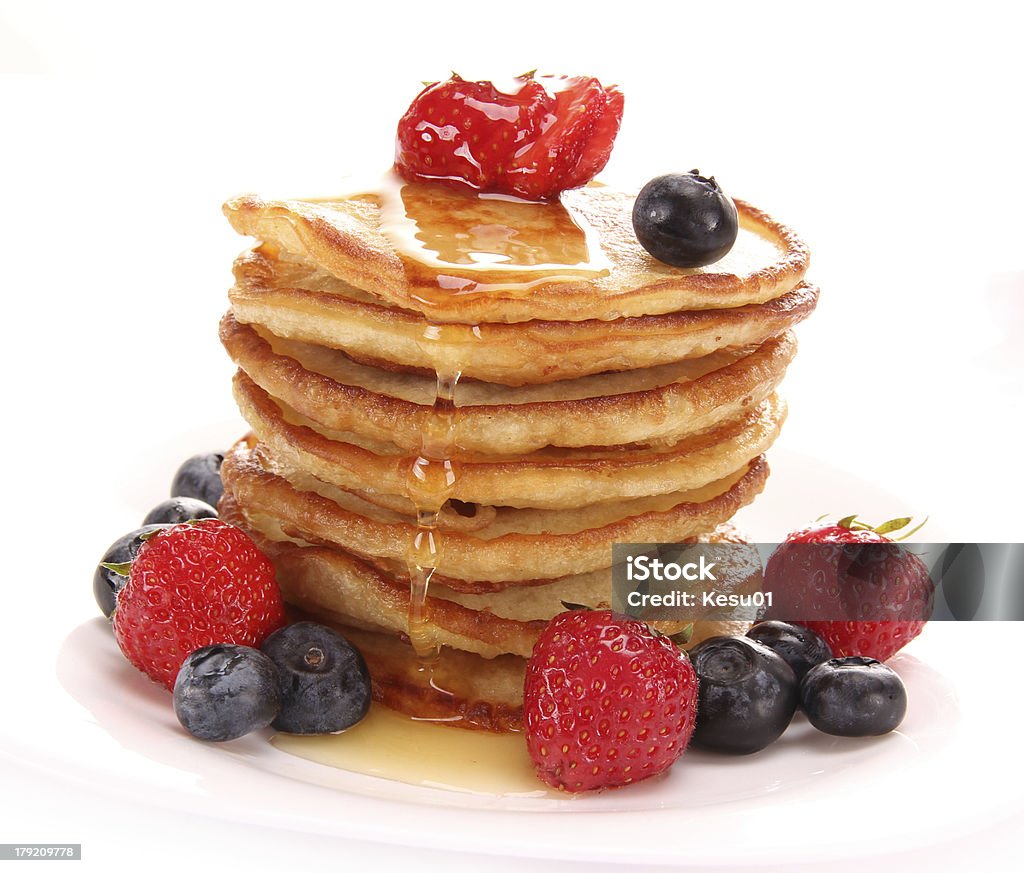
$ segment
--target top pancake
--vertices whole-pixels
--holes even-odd
[[[597,185],[564,193],[561,204],[530,204],[487,199],[441,185],[393,185],[336,199],[266,201],[251,194],[229,200],[223,208],[234,229],[279,250],[281,258],[306,262],[396,307],[420,312],[436,323],[512,323],[533,320],[576,321],[657,315],[686,310],[719,309],[766,302],[789,292],[801,282],[809,262],[808,250],[792,231],[751,206],[736,200],[741,227],[734,249],[716,264],[694,269],[675,268],[653,259],[639,244],[631,227],[633,196]],[[498,254],[483,263],[443,250],[447,240],[480,239],[495,252],[512,253],[506,264]]]

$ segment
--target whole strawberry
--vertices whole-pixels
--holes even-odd
[[[395,168],[406,180],[427,180],[464,184],[481,191],[513,195],[529,200],[550,200],[562,191],[587,184],[606,164],[620,125],[624,98],[614,86],[605,89],[595,77],[536,77],[532,73],[517,77],[506,91],[487,81],[470,82],[454,74],[450,80],[429,85],[417,96],[398,123]]]
[[[550,786],[572,792],[625,785],[662,773],[686,750],[696,719],[697,678],[689,659],[665,637],[654,634],[644,623],[609,611],[574,610],[553,618],[538,640],[527,667],[524,694],[524,719],[528,749],[540,779]]]
[[[849,517],[835,524],[810,526],[790,534],[769,559],[765,571],[765,589],[774,595],[768,617],[781,619],[810,628],[827,642],[837,658],[857,655],[885,661],[920,633],[933,609],[935,585],[922,559],[884,535],[903,528],[910,519],[896,519],[874,528]]]
[[[156,533],[144,543],[128,569],[128,581],[118,595],[113,621],[116,640],[130,663],[171,690],[183,661],[191,652],[204,646],[223,644],[259,647],[265,637],[285,623],[284,607],[272,564],[243,531],[217,520],[209,519],[174,526]]]

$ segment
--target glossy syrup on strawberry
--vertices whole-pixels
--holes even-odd
[[[552,200],[562,191],[586,184],[606,165],[621,121],[624,97],[614,86],[606,88],[594,77],[552,77],[528,74],[518,77],[503,90],[491,82],[466,80],[455,74],[446,81],[429,85],[416,97],[397,125],[395,168],[407,180],[435,181],[466,186],[481,191],[513,195],[528,200]]]

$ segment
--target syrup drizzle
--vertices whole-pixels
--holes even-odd
[[[439,655],[440,648],[430,625],[427,602],[430,581],[438,564],[443,544],[443,536],[438,524],[441,509],[452,493],[457,479],[453,457],[456,417],[455,392],[462,370],[435,365],[436,385],[435,398],[422,431],[420,452],[410,465],[406,488],[416,510],[416,530],[407,555],[407,564],[410,582],[410,599],[408,621],[410,643],[426,667]],[[427,329],[425,339],[440,336],[439,332]]]

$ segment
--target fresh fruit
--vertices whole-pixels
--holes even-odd
[[[699,696],[696,727],[693,736],[693,746],[734,754],[749,754],[761,750],[779,737],[790,723],[798,702],[798,686],[794,672],[784,659],[766,646],[747,638],[722,636],[707,639],[691,650],[691,658],[698,677]]]
[[[614,85],[605,89],[596,78],[536,76],[532,73],[517,77],[507,91],[487,81],[467,81],[454,74],[450,80],[428,85],[414,100],[398,123],[395,168],[404,179],[464,184],[483,192],[501,193],[536,201],[556,198],[561,191],[587,184],[607,163],[621,120],[624,98]]]
[[[107,618],[111,618],[116,606],[116,598],[126,581],[126,576],[119,574],[103,564],[118,565],[130,563],[136,556],[146,537],[170,525],[149,524],[124,535],[114,542],[105,552],[98,563],[93,578],[93,589],[94,597],[100,609]]]
[[[176,472],[172,481],[170,497],[188,497],[200,500],[211,506],[216,508],[223,493],[223,485],[220,474],[220,470],[224,457],[223,453],[207,453],[193,456],[186,460]]]
[[[362,655],[342,635],[327,627],[308,621],[289,625],[270,635],[263,643],[262,650],[276,665],[280,677],[281,709],[272,726],[278,730],[298,734],[318,734],[342,731],[358,723],[368,712],[372,698],[370,675]]]
[[[201,647],[218,644],[259,646],[266,636],[284,624],[285,612],[272,564],[243,531],[217,520],[209,519],[174,526],[160,531],[145,541],[128,569],[128,581],[120,593],[114,615],[114,633],[121,650],[132,664],[171,690],[185,656]]]
[[[632,213],[633,228],[639,242],[656,259],[676,267],[698,267],[717,262],[731,250],[738,236],[738,216],[735,204],[724,192],[713,177],[707,178],[694,169],[690,174],[667,174],[652,179],[641,190],[635,201]]]
[[[214,507],[203,501],[188,497],[174,497],[163,501],[155,506],[145,517],[143,521],[143,525],[158,524],[177,524],[192,520],[207,518],[218,518],[218,512]]]
[[[771,556],[765,568],[765,589],[773,593],[773,604],[768,616],[806,626],[823,638],[837,657],[860,655],[885,661],[920,633],[933,609],[935,585],[922,559],[884,535],[905,528],[910,518],[896,519],[872,529],[851,516],[835,524],[813,525],[790,534]]]
[[[747,632],[747,637],[770,648],[790,665],[799,683],[810,669],[833,657],[833,653],[826,642],[809,628],[780,621],[771,620],[757,623]]]
[[[217,742],[235,739],[270,724],[277,715],[280,706],[279,677],[273,662],[259,650],[238,645],[212,645],[196,650],[185,658],[174,684],[174,711],[183,727],[198,739]]]
[[[855,656],[828,660],[812,669],[805,677],[800,688],[801,705],[812,725],[825,733],[848,737],[881,735],[893,730],[903,721],[907,706],[906,689],[900,677],[889,667],[872,658]]]
[[[684,753],[694,728],[697,699],[696,676],[688,658],[665,637],[655,634],[644,623],[609,611],[580,609],[560,614],[548,624],[535,645],[527,669],[524,691],[524,720],[528,750],[539,778],[550,786],[573,792],[618,786],[639,781],[664,771]]]

